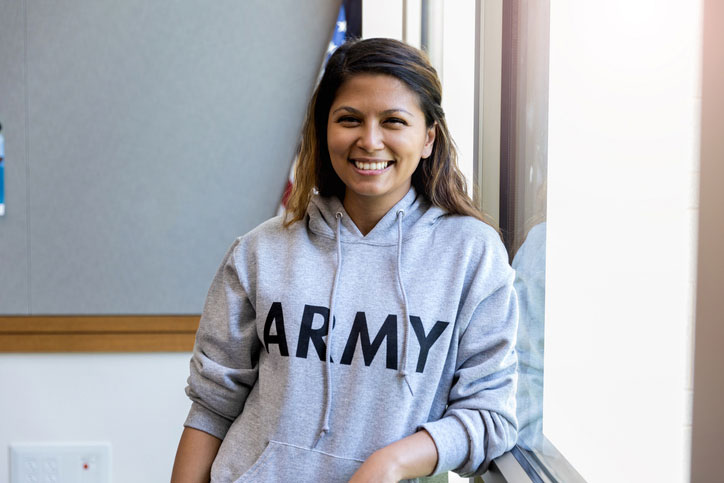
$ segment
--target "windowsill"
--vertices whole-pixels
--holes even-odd
[[[586,483],[582,477],[547,439],[544,437],[539,449],[529,450],[517,446],[492,462],[490,468],[483,478],[486,483],[554,483],[558,482],[573,483]]]

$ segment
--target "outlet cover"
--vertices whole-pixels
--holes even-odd
[[[111,444],[104,442],[81,443],[71,442],[62,443],[14,443],[10,445],[10,483],[111,483]]]

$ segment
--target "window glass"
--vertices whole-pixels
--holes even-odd
[[[502,23],[501,128],[500,161],[500,228],[516,274],[515,287],[518,295],[520,315],[517,348],[519,360],[519,379],[517,399],[519,426],[519,445],[525,448],[534,448],[540,445],[542,434],[544,323],[545,305],[547,148],[548,104],[548,47],[549,5],[547,1],[533,0],[522,0],[511,2],[503,2]]]

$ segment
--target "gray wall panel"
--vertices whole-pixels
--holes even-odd
[[[296,144],[302,119],[335,20],[338,0],[309,0],[301,10],[293,0],[197,3],[189,0],[162,4],[142,1],[80,0],[64,3],[46,0],[28,3],[28,81],[30,149],[30,229],[32,314],[199,313],[209,283],[229,243],[275,213]]]
[[[25,81],[24,2],[20,0],[1,0],[0,5],[0,123],[2,124],[6,150],[5,189],[6,215],[0,218],[0,314],[20,315],[29,313],[28,242],[27,196],[26,113],[25,104]]]

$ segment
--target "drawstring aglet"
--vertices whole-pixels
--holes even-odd
[[[314,449],[325,435],[329,432],[329,428],[330,427],[326,426],[321,429],[321,430],[312,448]]]
[[[408,375],[407,371],[404,370],[399,373],[398,372],[399,377],[403,378],[412,396],[414,396],[414,392],[411,386]]]

